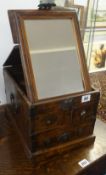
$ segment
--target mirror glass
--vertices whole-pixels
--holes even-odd
[[[78,48],[73,23],[74,22],[69,19],[41,19],[31,20],[26,19],[24,22],[27,40],[28,43],[31,60],[36,86],[38,99],[42,99],[59,96],[78,92],[84,91],[84,89],[82,79],[81,68],[79,60]]]

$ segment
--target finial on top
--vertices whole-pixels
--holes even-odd
[[[56,0],[40,0],[40,4],[38,6],[40,10],[48,10],[55,6],[56,6],[55,1]]]

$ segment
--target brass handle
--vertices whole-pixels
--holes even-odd
[[[10,96],[10,100],[12,105],[14,105],[15,97],[13,93],[11,93]]]
[[[86,114],[86,110],[82,110],[84,111],[81,111],[80,115],[83,116]]]
[[[48,119],[46,122],[46,124],[50,125],[51,123],[52,125],[52,120]]]
[[[65,133],[61,135],[57,138],[58,141],[62,143],[68,141],[69,140],[71,136],[70,133]]]
[[[44,141],[44,145],[47,147],[51,147],[52,146],[52,142],[50,138],[49,138]]]
[[[47,117],[45,121],[47,125],[51,125],[55,123],[57,120],[57,116],[53,115],[51,115]]]
[[[61,103],[61,109],[64,110],[69,110],[72,106],[73,100],[74,99],[70,98],[65,100]]]
[[[15,113],[19,112],[20,105],[18,104],[20,103],[16,103],[15,96],[12,92],[10,95],[10,99],[12,108]]]

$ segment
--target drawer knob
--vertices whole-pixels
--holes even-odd
[[[70,99],[64,100],[61,104],[61,109],[64,110],[70,109],[72,107],[73,99],[71,97]]]
[[[52,120],[48,119],[46,122],[46,124],[49,124],[47,125],[52,124]]]
[[[60,142],[65,142],[69,140],[70,138],[70,133],[65,133],[61,135],[56,139]]]
[[[78,131],[79,135],[82,135],[82,133],[86,132],[82,129],[84,128],[80,128]]]
[[[83,116],[86,114],[86,110],[82,110],[84,111],[81,111],[80,115]]]
[[[45,121],[47,125],[49,125],[53,124],[57,121],[57,117],[56,116],[52,116],[52,115],[48,117],[47,117]]]
[[[12,108],[15,113],[19,112],[20,106],[19,102],[16,102],[15,96],[12,92],[10,95],[10,100]]]
[[[50,138],[49,138],[45,140],[44,143],[45,146],[48,147],[52,146],[52,143]]]

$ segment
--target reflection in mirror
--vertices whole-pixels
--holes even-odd
[[[44,20],[26,20],[24,21],[26,33],[29,49],[31,60],[37,91],[38,99],[42,99],[59,96],[78,92],[84,91],[79,61],[77,49],[75,34],[73,30],[73,24],[71,20],[69,19],[46,19]]]

